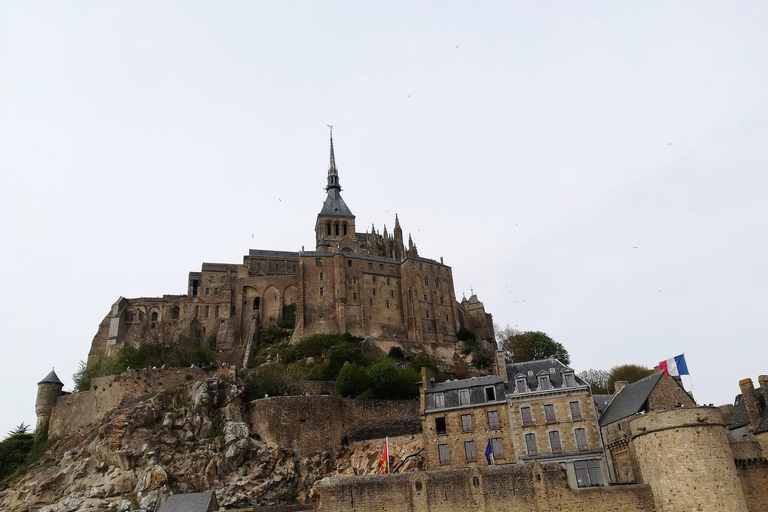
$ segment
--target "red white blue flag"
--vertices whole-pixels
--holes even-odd
[[[672,376],[689,375],[689,373],[685,359],[683,354],[659,363],[659,368],[665,372],[668,376]]]

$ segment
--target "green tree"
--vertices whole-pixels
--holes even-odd
[[[35,436],[26,432],[26,429],[20,430],[17,426],[0,444],[0,489],[3,488],[9,479],[25,462],[35,443]],[[20,427],[24,426],[23,422]]]
[[[609,374],[606,370],[593,369],[589,369],[578,374],[578,377],[587,382],[590,386],[593,394],[608,394],[608,384]]]
[[[629,384],[635,382],[654,373],[655,371],[644,366],[633,364],[625,364],[613,367],[610,371],[607,382],[607,388],[610,393],[614,393],[614,384],[618,381],[627,381]]]
[[[500,335],[499,344],[508,359],[515,363],[546,359],[553,356],[566,365],[570,364],[570,356],[564,346],[545,333],[540,331],[520,331],[507,327]]]
[[[376,398],[397,398],[400,393],[400,377],[397,369],[391,360],[385,360],[374,364],[370,367],[368,373],[372,392]]]
[[[356,364],[348,364],[343,366],[339,373],[335,383],[335,389],[341,396],[353,398],[365,392],[370,386],[370,380],[365,368],[361,367]]]

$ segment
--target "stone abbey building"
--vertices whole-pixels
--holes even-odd
[[[475,295],[458,303],[455,296],[452,268],[441,261],[421,257],[410,235],[406,243],[397,214],[392,232],[358,231],[355,216],[343,199],[331,136],[330,153],[325,200],[315,222],[315,251],[284,251],[251,249],[241,263],[204,263],[200,272],[190,272],[186,294],[149,298],[118,299],[102,322],[91,346],[89,362],[102,355],[112,355],[125,344],[138,344],[148,339],[173,342],[184,336],[215,336],[217,349],[233,362],[241,357],[260,328],[275,324],[287,306],[295,306],[294,341],[316,333],[339,334],[347,332],[367,339],[384,352],[393,346],[414,350],[423,350],[448,362],[452,358],[459,328],[464,327],[481,339],[493,338],[492,319]]]

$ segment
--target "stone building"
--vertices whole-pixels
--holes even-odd
[[[384,351],[396,345],[406,349],[424,350],[443,360],[450,360],[454,352],[457,331],[463,326],[481,339],[493,338],[492,318],[475,295],[459,304],[455,295],[452,268],[440,260],[421,257],[410,234],[406,240],[397,214],[391,234],[386,227],[379,233],[374,226],[361,232],[355,216],[343,200],[332,137],[325,200],[315,220],[315,250],[285,251],[251,249],[241,263],[203,263],[200,272],[189,272],[186,294],[164,296],[160,298],[119,298],[101,324],[91,346],[89,362],[102,355],[110,355],[126,344],[139,344],[148,339],[170,342],[186,337],[215,338],[216,348],[233,362],[241,358],[260,327],[275,324],[282,315],[295,309],[294,340],[314,334],[350,333],[367,339]]]

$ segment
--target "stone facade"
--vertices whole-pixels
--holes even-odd
[[[478,339],[493,339],[493,321],[475,295],[459,304],[456,300],[452,268],[440,261],[421,257],[410,235],[406,246],[399,219],[395,216],[393,233],[379,232],[372,225],[370,231],[357,232],[355,218],[342,198],[332,145],[325,202],[315,222],[316,238],[314,251],[250,250],[241,263],[203,263],[201,271],[189,273],[186,294],[149,298],[118,298],[100,326],[91,346],[89,362],[103,355],[112,355],[125,344],[136,345],[149,340],[172,344],[184,338],[214,339],[222,359],[232,362],[243,356],[259,328],[273,324],[282,316],[285,306],[296,305],[294,340],[314,334],[341,334],[346,332],[389,346],[416,347],[444,360],[452,356],[458,329],[463,326],[474,333]]]

